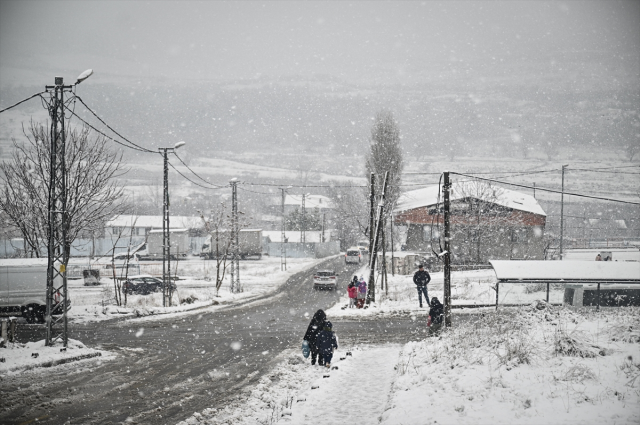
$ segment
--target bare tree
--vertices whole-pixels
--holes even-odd
[[[376,175],[383,176],[385,172],[389,171],[389,180],[386,198],[386,202],[390,205],[395,205],[400,193],[401,174],[403,169],[403,159],[400,144],[401,140],[399,127],[391,112],[386,110],[381,110],[376,115],[374,119],[374,123],[371,129],[370,151],[366,159],[367,178],[370,173],[375,173]],[[382,189],[382,178],[378,178],[376,193],[381,193]],[[388,213],[392,209],[387,209]]]
[[[233,254],[232,249],[232,244],[237,234],[232,231],[232,218],[229,214],[228,208],[221,202],[212,212],[208,221],[201,215],[208,233],[207,242],[210,244],[208,258],[215,261],[216,269],[216,293],[217,295],[223,283],[226,272],[229,265],[228,262],[231,258]],[[239,232],[242,228],[247,226],[247,222],[239,222],[237,228]]]
[[[335,224],[341,244],[341,249],[346,249],[351,246],[355,245],[358,240],[368,239],[369,211],[368,198],[364,191],[357,190],[353,190],[353,188],[341,186],[341,182],[332,182],[331,186],[328,190],[327,194],[334,204]]]
[[[63,245],[68,258],[71,244],[82,232],[93,232],[99,229],[107,219],[120,212],[124,207],[121,201],[124,189],[115,182],[114,178],[124,174],[121,163],[121,155],[109,149],[106,138],[101,137],[91,140],[89,130],[85,128],[66,132],[65,173],[67,183],[66,200],[67,211],[66,218],[62,225],[66,227],[67,239]],[[49,178],[50,132],[43,125],[31,121],[28,131],[23,129],[27,142],[19,143],[13,140],[14,150],[10,160],[0,164],[0,210],[4,211],[11,221],[21,232],[27,244],[37,257],[41,257],[48,238],[48,200]]]

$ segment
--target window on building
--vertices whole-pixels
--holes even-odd
[[[524,243],[528,241],[528,234],[527,229],[513,229],[512,232],[512,238],[511,238],[513,243]]]

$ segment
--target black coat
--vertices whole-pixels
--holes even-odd
[[[413,281],[416,285],[417,286],[425,286],[429,283],[431,279],[429,274],[426,270],[422,270],[422,271],[418,270],[414,275],[413,277]]]
[[[444,311],[443,304],[438,300],[432,300],[431,305],[429,312],[429,316],[431,316],[431,324],[441,324],[443,320]]]
[[[307,340],[312,347],[316,344],[316,340],[319,332],[322,330],[326,319],[326,315],[324,311],[320,309],[314,315],[311,321],[303,338],[303,340]]]
[[[338,348],[337,341],[334,331],[322,330],[318,335],[316,342],[316,344],[321,355],[327,355],[332,353],[332,348]]]

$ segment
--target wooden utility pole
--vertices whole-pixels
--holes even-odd
[[[385,172],[381,200],[378,206],[378,211],[374,226],[375,228],[373,244],[373,252],[370,253],[370,261],[369,265],[370,271],[369,281],[366,304],[370,304],[372,301],[375,302],[375,268],[378,250],[378,247],[381,234],[382,220],[384,209],[385,194],[386,192],[388,181],[388,176],[389,172]]]
[[[563,218],[564,202],[564,180],[565,170],[568,165],[562,165],[562,178],[561,199],[561,203],[560,226],[560,233],[559,250],[560,260],[563,261],[563,236],[564,222]]]
[[[444,272],[444,299],[445,327],[451,327],[451,270],[450,261],[451,257],[450,246],[450,192],[451,186],[449,173],[447,170],[444,174],[444,185],[443,189],[444,195]]]
[[[373,230],[374,226],[375,214],[375,174],[371,172],[370,177],[370,211],[369,234],[369,240],[370,244],[369,246],[369,250],[370,260],[373,253],[374,232]]]

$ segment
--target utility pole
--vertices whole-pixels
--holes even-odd
[[[563,234],[564,222],[563,218],[564,200],[564,181],[565,169],[569,165],[562,165],[562,180],[561,199],[561,203],[560,226],[560,235],[559,248],[560,260],[563,261]]]
[[[70,307],[67,284],[67,275],[66,270],[69,258],[70,245],[67,239],[67,231],[70,226],[70,218],[67,212],[67,175],[65,154],[66,150],[65,129],[65,104],[64,93],[73,93],[75,87],[94,73],[90,68],[79,75],[76,82],[72,85],[64,85],[64,77],[55,77],[53,86],[44,86],[51,99],[45,104],[51,120],[50,137],[49,168],[49,180],[47,208],[48,212],[48,241],[47,248],[48,256],[47,269],[45,322],[46,326],[45,339],[45,346],[52,346],[56,341],[61,340],[64,348],[68,346],[68,319],[67,312]],[[36,319],[41,313],[34,309],[31,318]],[[54,316],[53,312],[62,314]]]
[[[286,235],[285,212],[285,188],[281,188],[282,199],[281,210],[282,215],[281,234],[281,271],[286,271]]]
[[[50,95],[50,101],[47,106],[51,120],[50,139],[48,209],[49,230],[45,321],[46,325],[46,334],[45,345],[50,346],[57,340],[62,340],[63,346],[67,348],[68,340],[68,322],[67,318],[68,300],[66,267],[68,263],[69,254],[66,247],[69,218],[66,211],[66,197],[65,128],[65,109],[64,92],[72,92],[73,86],[65,86],[62,77],[55,77],[55,86],[46,86],[47,91]],[[63,309],[61,315],[55,319],[53,312],[56,307]],[[33,311],[33,319],[37,317],[36,311]]]
[[[445,170],[444,175],[444,185],[443,189],[444,195],[444,272],[444,299],[445,327],[451,327],[451,269],[450,260],[451,256],[450,247],[450,192],[451,186],[449,172]]]
[[[382,224],[381,228],[382,236],[381,240],[382,246],[382,257],[381,290],[384,289],[386,294],[388,294],[387,271],[386,250],[386,219],[382,218]]]
[[[237,179],[233,178],[230,182],[232,190],[232,227],[231,231],[232,245],[231,278],[231,292],[242,292],[239,273],[239,230],[237,200]]]
[[[369,247],[370,263],[372,254],[373,256],[374,245],[373,247],[374,239],[374,232],[375,206],[375,174],[371,172],[370,177],[370,212],[369,233],[369,237],[370,243]]]
[[[391,254],[392,252],[391,260],[392,276],[395,276],[394,257],[394,246],[393,229],[394,219],[392,214],[391,217],[390,229],[391,243]]]
[[[182,141],[175,144],[173,148],[157,148],[163,157],[163,170],[164,180],[163,184],[164,188],[163,199],[163,307],[171,306],[172,292],[171,278],[170,229],[170,205],[168,179],[168,151],[173,153],[186,143]]]
[[[321,239],[321,243],[324,243],[325,241],[325,213],[326,212],[322,211],[322,226]]]
[[[302,244],[306,243],[306,236],[305,232],[306,222],[306,216],[305,218],[306,213],[305,202],[305,198],[306,194],[304,192],[302,195],[302,203],[301,205],[302,209],[302,213],[301,234],[301,242]],[[305,249],[303,245],[303,250]]]
[[[378,205],[377,217],[374,225],[375,227],[373,246],[373,251],[369,254],[371,255],[369,264],[370,272],[368,289],[366,303],[370,305],[371,301],[375,302],[375,268],[379,242],[383,218],[385,197],[388,181],[388,176],[389,172],[387,171],[384,178],[381,200]]]

